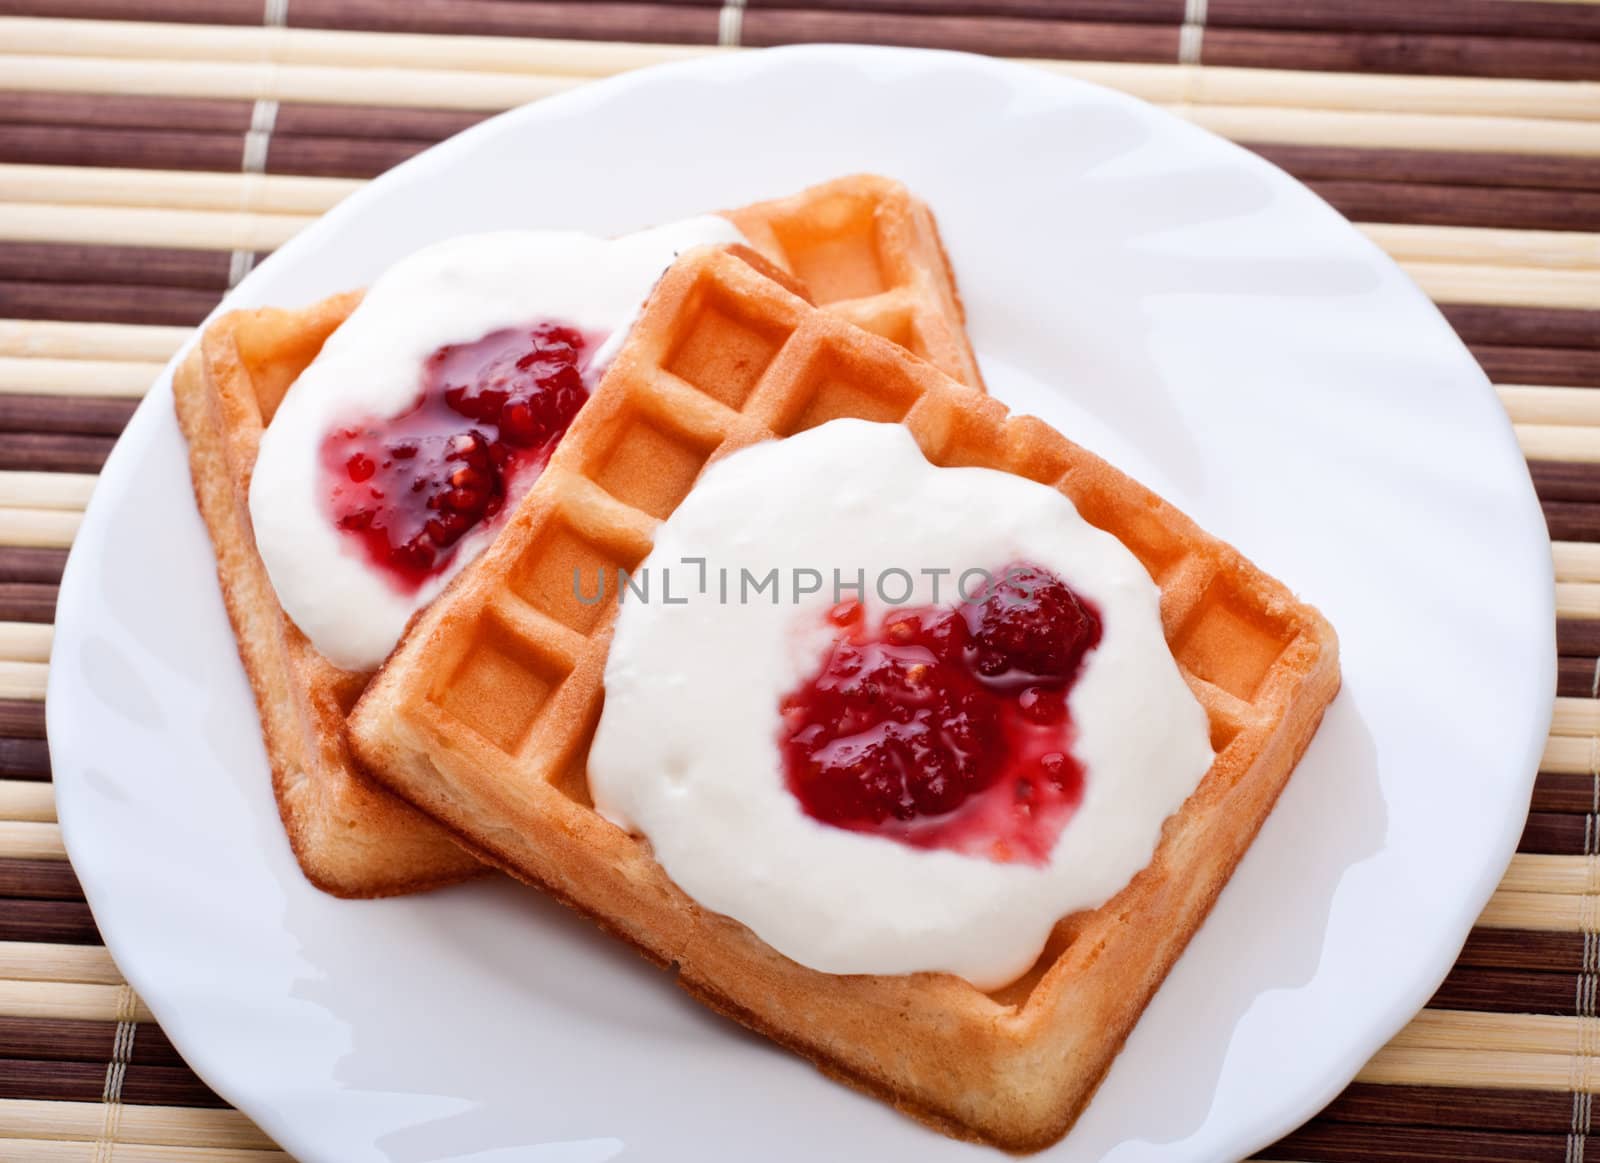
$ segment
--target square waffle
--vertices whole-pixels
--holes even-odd
[[[723,252],[695,250],[662,279],[617,361],[496,543],[420,617],[362,697],[349,723],[354,750],[385,784],[457,833],[476,853],[583,911],[665,967],[700,1000],[804,1055],[823,1069],[949,1132],[1018,1150],[1041,1148],[1064,1133],[1093,1092],[1143,1008],[1207,912],[1273,804],[1339,685],[1336,636],[1320,614],[1154,494],[1032,417],[1017,415],[836,315],[817,309]],[[1060,489],[1090,522],[1120,537],[1159,583],[1164,631],[1183,674],[1207,712],[1216,759],[1195,792],[1166,823],[1152,862],[1104,907],[1062,918],[1033,969],[1005,988],[986,993],[950,974],[828,976],[786,959],[737,922],[698,906],[656,864],[647,842],[600,817],[590,801],[584,761],[602,707],[602,677],[617,604],[582,605],[573,593],[573,575],[632,568],[647,554],[658,522],[672,512],[708,462],[759,441],[781,438],[840,416],[905,423],[933,464],[998,468]],[[735,373],[722,353],[747,352]]]
[[[188,441],[195,492],[217,554],[219,579],[258,706],[280,813],[301,868],[315,885],[339,896],[374,897],[415,891],[467,877],[483,868],[441,828],[367,779],[352,758],[345,738],[345,719],[369,676],[336,668],[318,653],[282,610],[255,546],[248,509],[249,486],[262,433],[289,387],[360,300],[351,292],[300,310],[267,309],[229,313],[210,324],[174,376],[174,394],[179,422]],[[923,354],[974,387],[981,387],[952,279],[930,212],[898,182],[857,175],[728,214],[773,264],[818,278],[836,310]],[[724,348],[722,358],[737,362],[738,353]]]

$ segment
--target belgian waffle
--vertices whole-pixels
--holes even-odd
[[[1015,1149],[1037,1149],[1062,1135],[1088,1100],[1146,1003],[1205,915],[1281,791],[1339,684],[1336,636],[1318,612],[1154,494],[1032,417],[1014,415],[889,343],[813,306],[725,254],[702,249],[682,258],[657,286],[624,350],[497,542],[419,619],[364,694],[349,722],[353,748],[385,784],[451,829],[480,856],[568,902],[678,974],[677,981],[701,1000],[813,1060],[819,1067],[951,1133]],[[709,460],[845,416],[906,424],[932,463],[1002,469],[1062,490],[1090,522],[1119,536],[1160,585],[1163,628],[1178,664],[1207,713],[1217,758],[1197,789],[1165,825],[1153,861],[1104,907],[1062,918],[1037,964],[1018,981],[988,994],[949,974],[829,976],[782,957],[741,924],[696,905],[653,860],[648,843],[603,819],[593,808],[584,772],[617,605],[579,603],[571,579],[635,566]]]
[[[286,391],[360,299],[351,292],[300,310],[237,311],[213,321],[174,376],[177,414],[188,443],[195,492],[217,554],[219,579],[260,713],[278,806],[300,866],[315,885],[339,896],[372,897],[410,892],[457,880],[482,869],[445,831],[371,782],[351,759],[343,722],[369,676],[336,668],[318,653],[283,612],[256,549],[248,511],[249,486],[261,435]],[[859,175],[729,214],[771,262],[821,280],[837,310],[903,342],[972,385],[980,386],[951,275],[930,212],[896,181]]]

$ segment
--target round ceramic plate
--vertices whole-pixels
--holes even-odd
[[[1135,100],[1026,67],[960,55],[823,47],[721,56],[633,74],[505,115],[418,157],[351,198],[255,271],[224,305],[301,304],[367,282],[404,253],[452,233],[525,225],[611,232],[784,193],[853,170],[901,177],[936,209],[970,313],[971,332],[994,395],[1041,416],[1148,484],[1322,608],[1342,635],[1345,686],[1263,832],[1054,1160],[1224,1159],[1250,1153],[1314,1113],[1429,998],[1514,850],[1552,704],[1553,597],[1545,528],[1511,430],[1486,379],[1425,297],[1373,246],[1303,187],[1249,154]],[[502,880],[385,902],[343,902],[317,893],[299,875],[278,822],[252,701],[234,650],[164,377],[108,462],[63,581],[49,692],[49,726],[61,820],[75,867],[115,960],[196,1071],[299,1158],[330,1161],[683,1159],[972,1159],[983,1150],[944,1139],[695,1005],[653,967],[539,894]]]

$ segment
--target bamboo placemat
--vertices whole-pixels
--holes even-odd
[[[1553,539],[1557,584],[1560,697],[1518,856],[1430,1006],[1322,1114],[1260,1157],[1273,1160],[1583,1160],[1600,1082],[1600,204],[1600,5],[1590,0],[1324,0],[842,0],[583,4],[512,0],[0,0],[0,1157],[66,1163],[266,1163],[287,1157],[190,1073],[103,950],[55,825],[42,703],[58,577],[97,471],[139,397],[195,324],[256,260],[370,177],[489,113],[643,64],[743,46],[827,40],[928,45],[1017,56],[1137,94],[1245,144],[1307,182],[1391,253],[1436,300],[1497,385],[1530,464]]]

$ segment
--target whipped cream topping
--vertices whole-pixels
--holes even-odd
[[[373,283],[361,302],[288,391],[261,440],[249,500],[256,541],[280,604],[319,652],[339,667],[366,671],[379,665],[398,641],[412,615],[434,598],[491,540],[518,498],[510,497],[496,520],[486,521],[462,539],[451,561],[415,593],[401,594],[333,524],[322,496],[319,450],[327,433],[353,420],[386,420],[409,410],[419,397],[424,359],[443,345],[474,342],[492,331],[548,320],[609,336],[583,370],[590,387],[620,346],[656,280],[679,253],[696,245],[745,243],[739,230],[722,217],[702,216],[611,240],[574,232],[510,231],[461,236],[427,247],[398,262]]]
[[[743,449],[711,467],[662,528],[644,565],[657,589],[668,571],[675,603],[624,600],[605,668],[605,709],[589,757],[588,779],[596,808],[615,824],[646,837],[668,875],[700,904],[741,921],[781,953],[811,968],[837,974],[947,971],[988,990],[1016,979],[1035,961],[1057,919],[1108,900],[1151,860],[1163,823],[1193,791],[1213,760],[1206,716],[1179,671],[1162,634],[1158,589],[1133,554],[1114,537],[1087,524],[1069,500],[1051,488],[995,470],[933,467],[902,426],[839,419],[800,435]],[[1045,566],[1098,606],[1105,631],[1068,697],[1076,734],[1070,750],[1086,769],[1085,797],[1043,867],[1002,863],[828,826],[806,815],[785,784],[779,742],[781,697],[815,671],[833,632],[820,616],[833,601],[832,570],[851,580],[864,569],[869,621],[889,611],[872,583],[884,571],[906,570],[916,583],[907,605],[935,601],[936,570],[947,569],[938,601],[954,603],[953,581],[969,568],[996,570],[1017,559]],[[785,589],[781,600],[720,601],[718,571],[762,577],[776,566]],[[821,592],[791,604],[793,571],[815,569],[830,579]],[[683,560],[705,558],[710,584],[697,593],[698,570]]]

